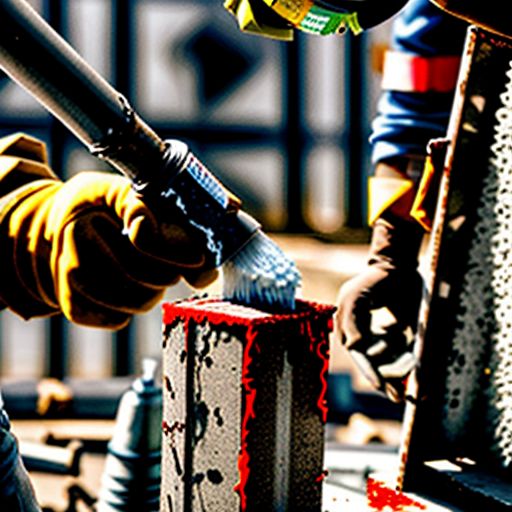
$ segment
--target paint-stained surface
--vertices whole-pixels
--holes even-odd
[[[162,483],[162,508],[165,512],[248,511],[298,510],[319,512],[321,507],[324,443],[324,426],[326,418],[326,375],[328,367],[328,337],[332,327],[333,307],[299,301],[296,312],[289,315],[275,315],[221,301],[204,299],[164,305],[164,403]]]
[[[374,478],[369,478],[367,485],[368,504],[369,510],[377,512],[391,511],[396,512],[418,512],[427,510],[426,505],[416,501],[401,491],[399,491]]]

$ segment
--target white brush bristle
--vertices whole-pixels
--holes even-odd
[[[227,300],[245,305],[272,311],[293,311],[295,307],[295,298],[296,290],[301,281],[301,276],[296,266],[272,240],[259,230],[242,249],[223,264],[223,297]]]

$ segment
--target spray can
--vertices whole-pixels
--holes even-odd
[[[156,361],[152,359],[144,359],[142,376],[136,379],[130,388],[123,394],[118,408],[113,436],[109,444],[97,507],[98,512],[150,512],[159,510],[161,466],[161,432],[162,410],[162,389],[155,385]]]

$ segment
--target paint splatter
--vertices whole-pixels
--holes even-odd
[[[317,482],[321,482],[328,476],[329,472],[327,469],[323,471],[322,472],[319,476],[316,477],[315,481]]]
[[[414,500],[403,493],[387,486],[382,482],[369,478],[367,482],[367,491],[368,505],[371,511],[415,512],[422,510],[426,510],[426,506]]]
[[[165,388],[170,395],[171,399],[175,399],[175,392],[172,385],[171,379],[167,376],[165,376],[164,379]]]
[[[211,469],[207,471],[207,477],[209,481],[215,485],[219,485],[224,479],[221,473],[216,469]]]
[[[224,420],[221,414],[220,407],[216,407],[213,412],[214,417],[216,420],[217,426],[222,427],[224,424]]]

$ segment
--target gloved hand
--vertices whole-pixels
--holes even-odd
[[[348,281],[341,287],[338,297],[338,308],[335,319],[335,328],[341,341],[348,350],[353,359],[375,388],[383,392],[393,401],[398,402],[404,398],[405,379],[416,364],[412,349],[422,291],[422,279],[417,269],[417,251],[421,239],[422,231],[418,225],[397,221],[393,224],[383,219],[378,219],[374,225],[370,253],[367,268],[360,274]]]
[[[39,141],[20,134],[0,140],[0,201],[0,263],[3,273],[0,288],[0,300],[24,318],[54,314],[62,311],[69,320],[79,324],[116,329],[126,326],[133,314],[149,310],[162,298],[166,288],[184,277],[193,287],[204,287],[217,277],[217,270],[205,269],[203,249],[177,210],[171,223],[159,223],[153,214],[139,199],[127,179],[113,173],[103,172],[82,172],[65,182],[58,179],[48,167],[44,147]]]
[[[376,389],[382,391],[393,401],[399,402],[404,399],[406,378],[417,363],[412,350],[422,292],[423,281],[418,271],[418,255],[424,232],[423,228],[407,215],[415,195],[414,184],[411,180],[392,178],[389,187],[396,191],[391,194],[385,192],[384,196],[393,197],[392,201],[379,201],[378,217],[371,220],[373,230],[366,270],[344,283],[340,289],[337,301],[338,308],[335,315],[335,334],[348,350],[354,361]],[[377,185],[381,190],[389,184],[389,178],[377,179]]]

